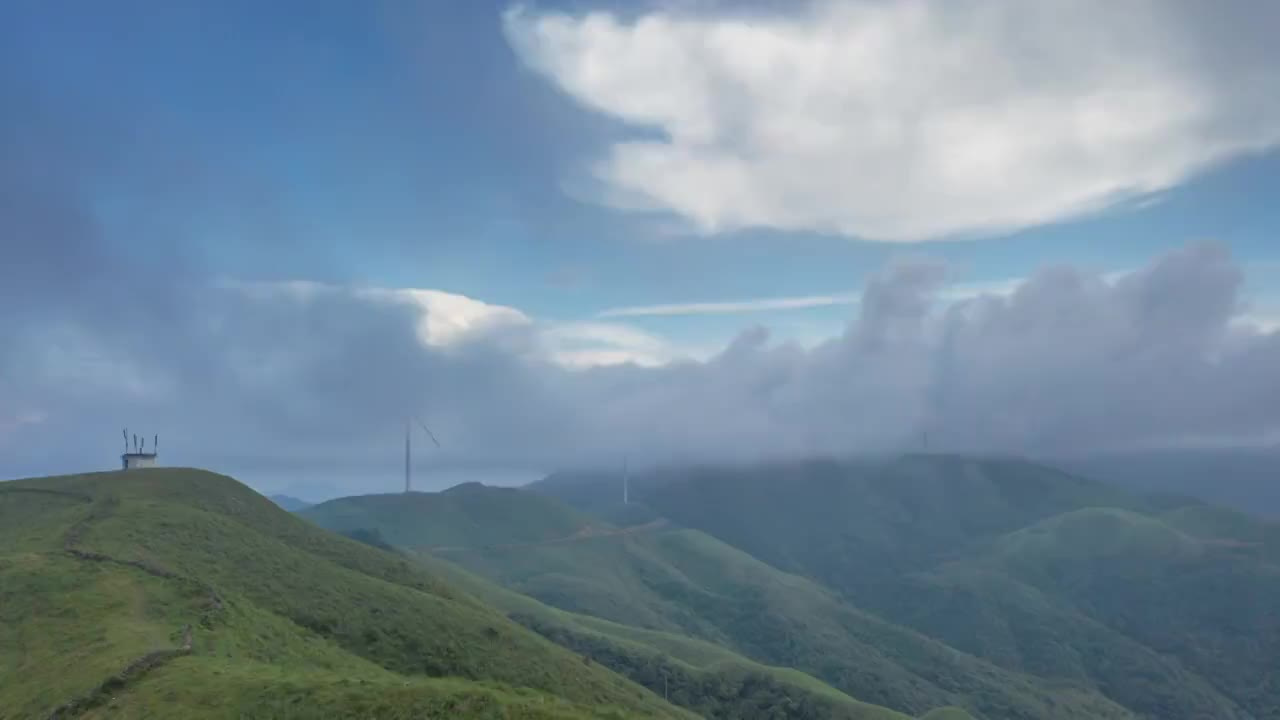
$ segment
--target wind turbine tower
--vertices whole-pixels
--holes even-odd
[[[629,468],[627,460],[624,457],[623,472],[623,495],[624,505],[629,505]]]
[[[417,420],[413,418],[406,418],[405,425],[405,443],[404,476],[405,481],[404,490],[406,494],[411,492],[411,445],[412,421],[416,420],[418,424],[425,432],[427,436],[438,449],[440,445],[431,431],[421,420]]]

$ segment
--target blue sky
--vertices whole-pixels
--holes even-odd
[[[1020,78],[1021,64],[995,29],[932,4],[927,15],[907,17],[906,5],[826,2],[788,4],[540,2],[527,8],[480,0],[465,3],[357,2],[8,3],[0,13],[0,75],[19,148],[54,147],[60,159],[22,165],[24,181],[61,172],[96,232],[78,247],[172,270],[192,284],[312,282],[334,287],[436,290],[511,309],[582,344],[607,343],[613,360],[713,356],[745,329],[759,325],[811,347],[841,334],[858,311],[851,299],[896,259],[929,257],[947,264],[948,282],[981,291],[1062,264],[1097,273],[1135,270],[1197,241],[1218,240],[1246,278],[1239,296],[1253,321],[1280,320],[1280,162],[1266,46],[1251,34],[1196,30],[1199,10],[1189,3],[1138,4],[1107,19],[1120,32],[1140,22],[1152,39],[1123,44],[1099,30],[1095,53],[1132,73],[1070,63],[1070,41],[1050,36],[1033,12],[987,2],[1042,43],[1044,77]],[[950,37],[965,38],[1001,81],[955,89],[942,53]],[[1272,11],[1241,4],[1223,13],[1226,29],[1264,26]],[[818,67],[798,49],[812,40],[863,54]],[[1089,23],[1107,4],[1081,2],[1062,23]],[[771,299],[811,298],[794,309],[767,309]],[[868,40],[870,29],[896,40],[887,50]],[[911,138],[902,117],[918,118],[921,137]],[[4,243],[43,242],[11,230]],[[1238,80],[1239,92],[1220,90],[1224,76]],[[25,413],[41,405],[39,396],[24,396]],[[1070,106],[1078,124],[1058,126]]]
[[[1108,270],[1134,267],[1160,251],[1205,238],[1226,240],[1244,263],[1280,260],[1280,210],[1259,187],[1277,187],[1280,155],[1272,152],[1197,174],[1151,207],[1111,209],[1094,218],[1070,219],[993,238],[903,246],[816,233],[754,229],[691,239],[665,237],[663,218],[593,206],[570,197],[562,188],[612,141],[646,132],[583,108],[522,65],[503,34],[501,14],[508,4],[327,3],[180,3],[165,9],[150,3],[124,3],[94,12],[69,13],[42,3],[27,3],[7,32],[25,77],[62,106],[178,139],[193,153],[213,159],[228,178],[243,178],[264,192],[285,237],[241,237],[243,219],[215,216],[191,219],[183,240],[205,251],[209,269],[244,279],[310,278],[449,290],[558,319],[578,319],[611,307],[851,292],[891,255],[918,251],[953,261],[964,281],[979,282],[1021,276],[1048,262],[1080,262]],[[711,325],[732,333],[742,318],[721,318]],[[831,313],[792,311],[820,322],[829,323]],[[1258,293],[1271,293],[1265,273],[1257,274]]]

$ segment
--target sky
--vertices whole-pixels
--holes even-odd
[[[920,448],[1039,455],[1140,448],[1280,443],[1280,52],[1271,38],[1280,6],[1241,0],[1209,4],[1187,0],[892,0],[571,2],[43,2],[16,0],[0,6],[0,479],[115,467],[125,429],[160,442],[161,463],[226,471],[260,489],[311,497],[399,488],[406,416],[427,422],[442,447],[415,435],[415,478],[424,490],[469,480],[515,484],[567,466],[731,461]]]

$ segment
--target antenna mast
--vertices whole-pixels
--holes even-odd
[[[629,505],[629,466],[626,458],[624,456],[623,471],[623,495],[624,505]]]

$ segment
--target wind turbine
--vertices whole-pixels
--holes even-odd
[[[624,456],[623,467],[623,497],[624,505],[629,505],[629,468],[627,459]]]
[[[405,487],[404,491],[406,494],[411,492],[411,438],[412,422],[416,422],[422,428],[433,443],[438,449],[440,445],[431,430],[420,420],[416,418],[407,418],[405,422]]]

